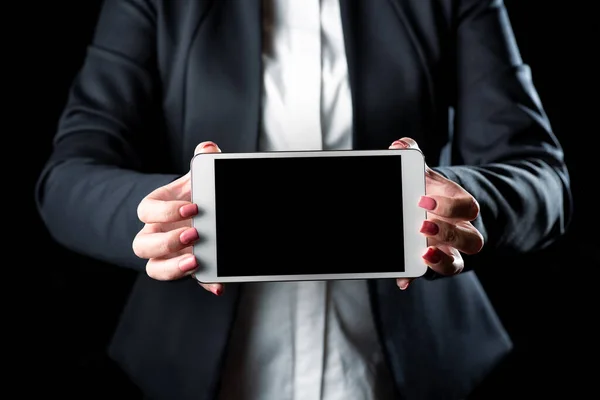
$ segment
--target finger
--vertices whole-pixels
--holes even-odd
[[[469,223],[459,224],[454,224],[438,219],[433,218],[423,221],[420,232],[429,238],[433,239],[437,242],[455,248],[461,252],[467,254],[475,254],[482,250],[483,244],[483,237],[475,227]]]
[[[438,172],[428,167],[426,167],[425,175],[427,188],[428,190],[432,187],[439,191],[440,189],[449,196],[462,195],[467,194],[464,188],[463,188],[455,182],[447,178]]]
[[[390,145],[389,149],[415,149],[420,150],[417,144],[413,139],[404,137],[406,138],[399,139],[395,141]],[[448,180],[442,176],[434,171],[425,164],[426,185],[431,185],[430,179],[440,179],[435,176],[431,176],[430,177],[431,173],[439,175],[440,178]],[[435,184],[440,184],[437,182],[432,182]]]
[[[216,153],[220,153],[221,151],[219,147],[214,142],[210,141],[204,141],[206,142],[202,142],[196,146],[194,153],[195,155],[197,154]]]
[[[156,189],[140,202],[137,210],[138,218],[143,222],[148,224],[174,222],[189,218],[198,212],[197,206],[189,201],[190,173],[187,174],[162,187]],[[199,144],[195,149],[195,154],[206,153],[217,153],[221,151],[213,141],[206,141]]]
[[[162,281],[169,281],[179,279],[192,274],[198,268],[197,260],[193,254],[182,252],[173,257],[155,258],[149,259],[146,265],[146,271],[149,277]]]
[[[410,284],[414,279],[415,278],[398,278],[396,282],[398,286],[401,290],[406,290]]]
[[[466,221],[473,221],[478,217],[480,210],[478,202],[471,196],[450,197],[432,194],[428,194],[419,198],[418,206],[426,210],[431,213],[444,218]]]
[[[199,213],[197,205],[188,201],[178,200],[173,200],[167,201],[154,198],[149,196],[143,199],[139,204],[137,210],[138,219],[145,224],[166,223],[181,221]]]
[[[456,249],[444,246],[429,246],[428,248],[422,257],[425,263],[436,272],[442,275],[451,276],[460,273],[464,267],[464,261],[460,253]],[[443,248],[446,251],[442,251]]]
[[[199,282],[197,283],[206,290],[218,296],[222,295],[224,290],[224,286],[221,284],[207,284]]]
[[[465,192],[464,189],[454,182],[446,178],[438,172],[433,170],[426,165],[425,167],[426,183],[428,189],[431,186],[444,186],[444,191],[450,194]],[[404,137],[393,142],[389,148],[392,149],[420,149],[417,143],[413,138]]]
[[[395,141],[391,144],[390,149],[399,149],[406,148],[419,149],[419,147],[417,143],[414,139],[406,137],[401,138]]]
[[[191,227],[183,227],[166,232],[146,233],[142,231],[134,238],[132,246],[134,252],[138,257],[146,259],[165,257],[178,252],[192,245],[199,238],[197,230]]]
[[[428,193],[433,188],[438,191],[442,190],[442,193],[446,193],[450,195],[467,193],[462,188],[454,182],[449,180],[442,175],[425,165],[426,188]],[[409,148],[414,149],[419,149],[417,142],[410,138],[405,137],[395,141],[390,145],[389,149],[405,149]]]

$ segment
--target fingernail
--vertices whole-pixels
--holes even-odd
[[[440,262],[441,261],[441,257],[439,254],[437,249],[430,247],[429,247],[423,256],[423,259],[428,262],[432,264],[436,264]]]
[[[197,240],[199,237],[198,233],[195,228],[194,230],[193,228],[185,231],[180,235],[180,240],[182,244],[188,244],[192,242]]]
[[[180,214],[183,218],[187,218],[197,214],[198,212],[198,206],[195,204],[188,204],[188,205],[181,206],[179,210]]]
[[[401,281],[398,285],[398,287],[402,290],[406,290],[408,288],[409,284],[407,281]]]
[[[210,142],[203,144],[202,149],[206,149],[211,147],[215,148],[217,147],[214,143]]]
[[[400,146],[401,147],[406,148],[410,147],[408,143],[404,141],[400,140],[397,140],[393,142],[391,146],[394,147]]]
[[[438,225],[430,221],[424,220],[420,232],[431,236],[435,235],[439,232],[439,228]]]
[[[433,210],[435,209],[437,205],[436,201],[432,198],[427,196],[421,196],[419,202],[418,201],[418,206],[423,208],[427,210]]]
[[[217,296],[220,296],[223,292],[223,288],[219,286],[215,286],[211,287],[211,292]]]
[[[196,258],[192,255],[190,255],[180,260],[180,261],[178,265],[179,269],[183,272],[188,272],[194,270],[197,266]]]

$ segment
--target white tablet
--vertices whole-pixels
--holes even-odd
[[[192,221],[201,239],[193,246],[199,265],[195,277],[199,282],[212,283],[272,281],[395,278],[422,276],[427,268],[422,258],[427,246],[426,238],[419,231],[427,212],[418,206],[419,198],[425,194],[425,166],[423,154],[417,149],[398,150],[269,152],[197,154],[191,162],[192,201],[198,205],[199,213]]]

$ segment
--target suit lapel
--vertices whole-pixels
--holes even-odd
[[[262,50],[261,14],[262,10],[261,0],[244,0],[242,1],[213,1],[212,7],[205,20],[201,22],[191,45],[188,69],[187,84],[185,130],[190,136],[188,142],[197,144],[198,138],[215,141],[225,152],[251,152],[257,149],[258,133],[260,125],[262,74],[261,56]]]
[[[395,140],[403,136],[409,136],[419,141],[429,129],[430,120],[431,100],[429,87],[430,81],[422,61],[417,52],[419,45],[410,34],[410,27],[406,27],[406,20],[400,16],[398,4],[390,0],[340,0],[340,5],[352,94],[354,114],[354,146],[358,149],[385,149]]]

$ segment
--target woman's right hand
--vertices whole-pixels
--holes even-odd
[[[134,253],[140,258],[147,259],[146,272],[152,278],[165,281],[178,279],[191,275],[198,267],[196,259],[192,252],[192,245],[199,238],[196,229],[192,227],[191,218],[198,213],[197,205],[191,202],[191,175],[189,171],[185,176],[155,190],[142,199],[137,208],[138,218],[145,224],[134,239],[132,245]],[[219,146],[212,142],[203,142],[197,146],[194,154],[220,152]],[[220,284],[199,284],[205,289],[219,296],[222,292],[224,287]]]

